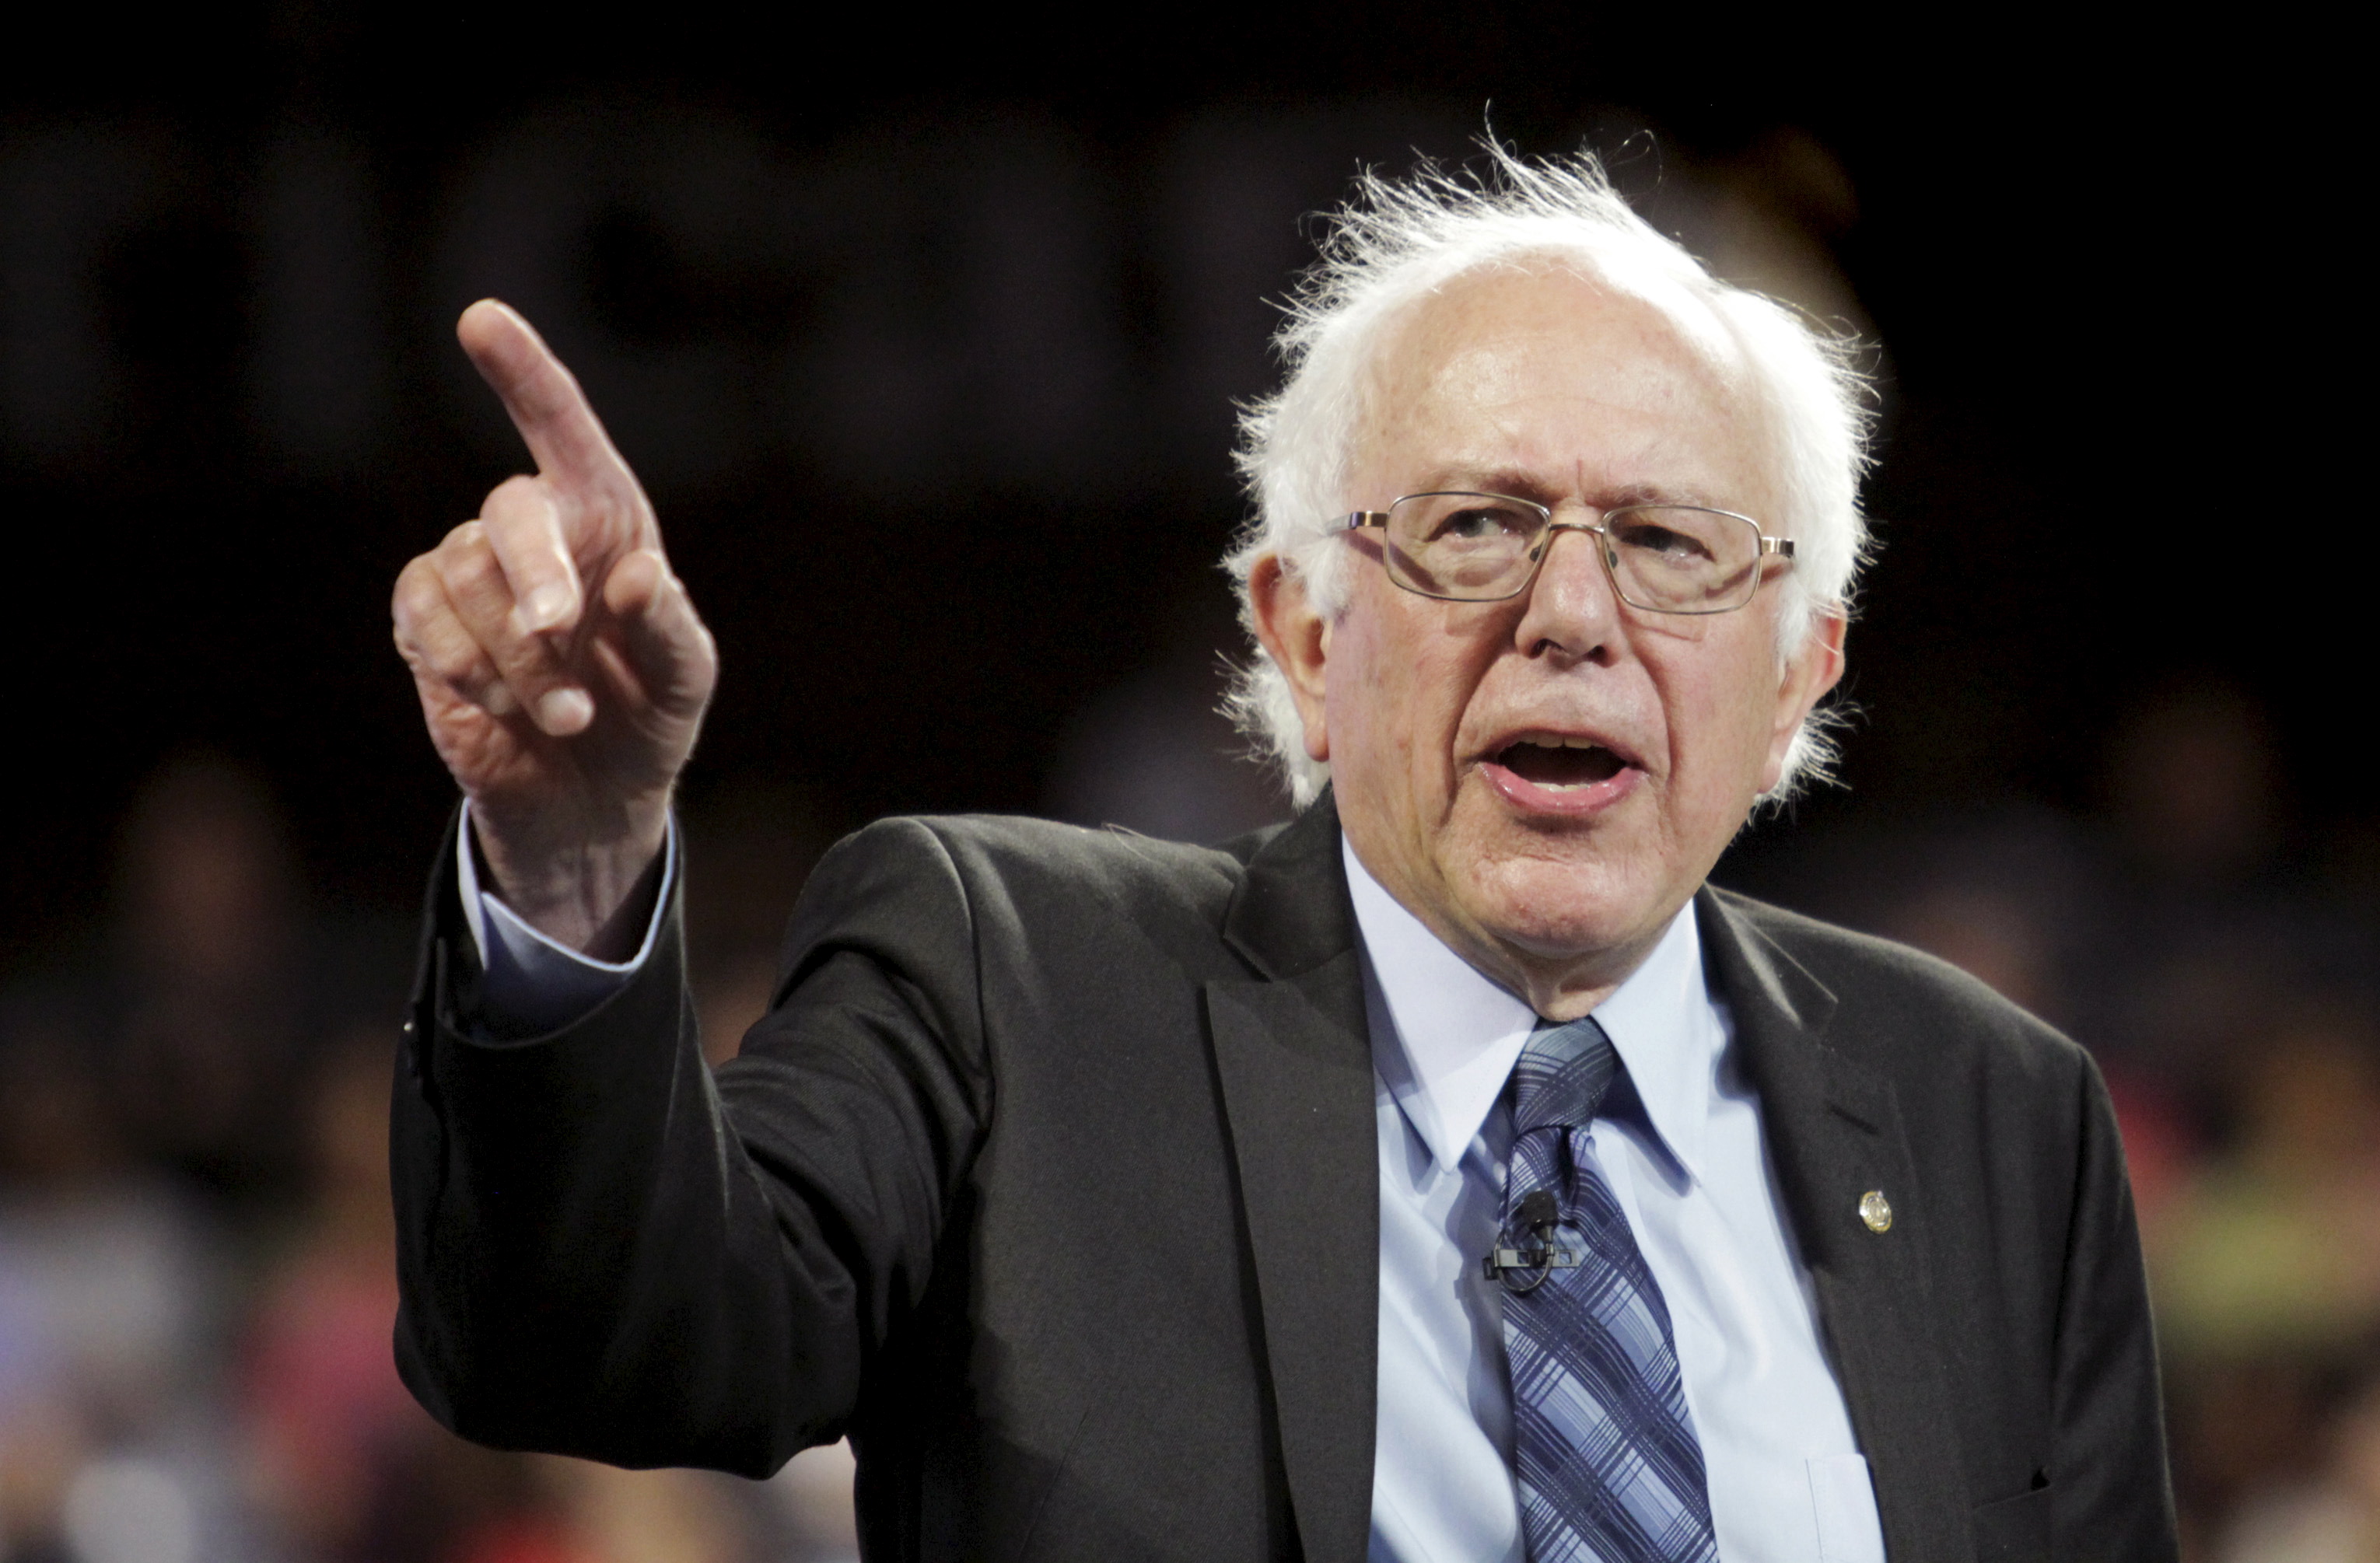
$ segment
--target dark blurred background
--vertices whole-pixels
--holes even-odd
[[[1877,381],[1879,551],[1852,636],[1845,780],[1747,834],[1721,878],[1945,953],[2092,1045],[2119,1093],[2157,1276],[2195,1556],[2320,1559],[2380,1546],[2373,922],[2380,825],[2356,760],[2369,552],[2338,256],[2360,178],[2321,39],[2248,30],[2185,39],[1973,18],[1761,23],[1523,1],[1488,9],[1389,4],[953,18],[846,10],[730,20],[369,14],[295,4],[25,29],[0,59],[0,491],[10,539],[0,1003],[0,1557],[830,1557],[846,1546],[831,1460],[759,1489],[477,1457],[426,1432],[389,1375],[378,1085],[407,975],[412,908],[452,799],[386,635],[392,579],[525,458],[451,338],[460,307],[491,293],[520,306],[577,370],[658,503],[675,562],[722,642],[723,685],[686,791],[696,959],[713,1048],[733,1050],[799,874],[826,841],[890,810],[1023,809],[1211,840],[1281,810],[1212,709],[1233,629],[1217,560],[1245,512],[1228,462],[1233,402],[1269,388],[1272,310],[1355,168],[1468,159],[1488,128],[1528,154],[1597,148],[1644,210],[1725,273],[1863,334]]]

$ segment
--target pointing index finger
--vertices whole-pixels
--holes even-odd
[[[477,369],[497,395],[537,461],[540,474],[565,489],[582,491],[621,488],[641,496],[632,472],[614,447],[575,378],[520,314],[491,297],[470,305],[458,321],[457,337]]]

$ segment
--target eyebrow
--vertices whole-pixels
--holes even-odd
[[[1467,491],[1498,493],[1533,501],[1553,508],[1566,495],[1525,470],[1509,467],[1442,469],[1433,475],[1427,488],[1414,491]],[[1697,490],[1667,488],[1657,484],[1638,482],[1601,491],[1594,498],[1598,509],[1614,509],[1631,505],[1669,504],[1732,510]]]

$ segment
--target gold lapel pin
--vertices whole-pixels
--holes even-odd
[[[1872,1190],[1863,1195],[1858,1206],[1858,1212],[1863,1221],[1872,1232],[1882,1233],[1889,1230],[1893,1221],[1893,1210],[1881,1190]]]

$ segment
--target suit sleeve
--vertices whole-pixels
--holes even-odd
[[[2177,1557],[2176,1522],[2168,1463],[2159,1377],[2135,1213],[2113,1109],[2097,1070],[2085,1060],[2079,1078],[2080,1144],[2073,1217],[2069,1229],[2064,1290],[2059,1302],[2051,1482],[2056,1557],[2079,1559],[2126,1558],[2150,1563]]]
[[[405,1381],[442,1424],[476,1441],[642,1466],[686,1463],[763,1476],[802,1448],[840,1436],[925,1297],[952,1205],[987,1126],[990,1103],[967,897],[948,853],[923,824],[889,820],[844,842],[820,863],[795,912],[771,1011],[716,1076],[704,1064],[685,978],[679,884],[665,887],[666,924],[649,961],[590,1013],[547,1036],[507,1036],[481,1005],[482,973],[460,915],[450,842],[432,884],[419,973],[395,1084],[392,1139],[401,1297],[395,1347]]]

